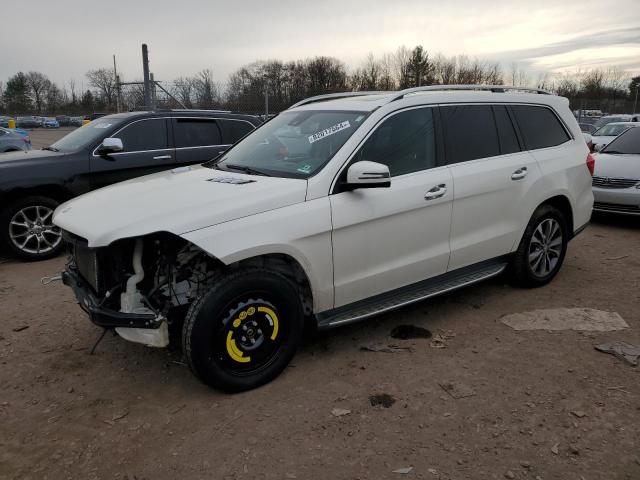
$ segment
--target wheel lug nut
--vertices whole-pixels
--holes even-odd
[[[260,329],[258,329],[257,332],[260,336],[262,334],[262,330]]]
[[[251,344],[255,344],[256,342],[256,340],[252,338],[251,340]]]
[[[241,341],[246,342],[246,340],[247,340],[245,336],[242,336],[241,339]]]
[[[247,331],[247,326],[245,325],[243,325],[242,328],[243,331]]]

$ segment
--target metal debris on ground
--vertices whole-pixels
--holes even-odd
[[[393,471],[392,473],[402,474],[406,474],[410,473],[413,469],[413,467],[403,467],[405,468],[400,468]]]
[[[30,327],[27,325],[23,325],[18,327],[13,328],[13,332],[19,332],[27,329]]]
[[[422,327],[417,326],[413,325],[398,325],[391,330],[390,335],[392,338],[404,340],[410,339],[427,338],[431,338],[432,335],[430,331]]]
[[[343,416],[348,415],[351,413],[351,410],[347,409],[337,408],[333,408],[331,412],[333,416],[339,417]]]
[[[595,349],[602,352],[612,354],[618,358],[633,366],[638,366],[640,355],[640,346],[630,344],[620,341],[615,341],[597,345],[596,344]]]
[[[415,350],[411,347],[407,346],[401,346],[390,344],[389,345],[383,344],[372,344],[366,345],[360,347],[361,351],[377,352],[388,353],[411,353]]]
[[[447,342],[451,339],[455,337],[455,334],[450,331],[446,331],[448,332],[439,333],[434,336],[429,345],[433,348],[446,348]]]
[[[512,314],[504,316],[501,321],[515,330],[561,330],[594,331],[602,332],[619,330],[628,328],[628,323],[617,313],[585,308],[558,308],[554,309],[546,309]]]
[[[369,401],[371,406],[375,407],[380,406],[384,408],[389,408],[395,403],[395,399],[389,394],[384,393],[382,394],[369,395]]]
[[[440,387],[452,397],[452,398],[457,399],[473,396],[477,393],[472,389],[472,388],[459,382],[446,382],[442,383],[439,383]]]

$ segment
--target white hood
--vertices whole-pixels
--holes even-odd
[[[216,170],[198,166],[189,168],[163,172],[131,180],[98,190],[68,201],[57,208],[52,221],[61,228],[86,239],[91,247],[105,246],[118,239],[138,236],[160,231],[166,231],[178,235],[228,221],[299,203],[305,201],[307,184],[306,180],[245,175],[241,173]],[[211,179],[249,180],[251,183],[220,183]]]

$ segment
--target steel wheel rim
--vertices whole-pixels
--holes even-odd
[[[534,231],[530,241],[528,252],[528,257],[529,265],[534,275],[538,277],[545,277],[554,271],[559,262],[562,251],[563,241],[562,230],[558,221],[552,218],[548,218],[539,223]]]
[[[30,254],[46,254],[56,249],[62,240],[61,235],[61,230],[52,223],[53,209],[42,205],[34,205],[23,208],[14,214],[9,223],[9,237],[13,245],[21,251]]]

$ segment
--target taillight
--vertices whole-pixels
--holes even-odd
[[[595,164],[595,160],[591,153],[589,153],[586,158],[586,164],[589,171],[592,177],[594,174]]]

